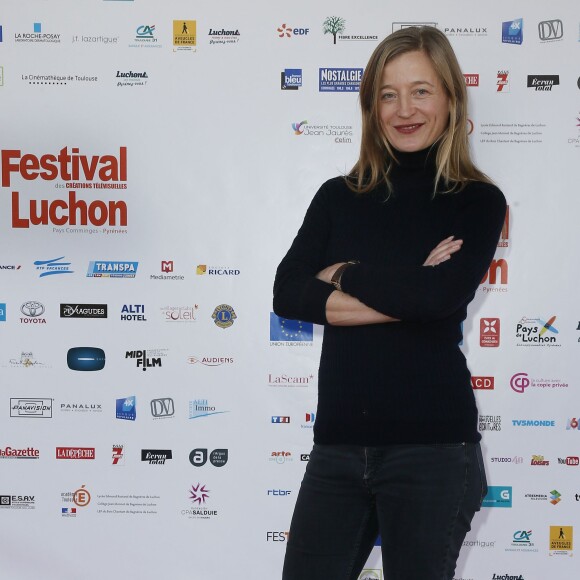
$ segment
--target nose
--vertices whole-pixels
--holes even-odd
[[[410,95],[399,95],[398,104],[399,106],[397,111],[397,115],[402,118],[407,118],[411,117],[414,113],[414,106]]]

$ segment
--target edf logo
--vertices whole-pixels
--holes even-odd
[[[285,23],[276,29],[280,38],[285,38],[283,37],[289,38],[293,36],[303,36],[309,34],[309,28],[293,28]]]

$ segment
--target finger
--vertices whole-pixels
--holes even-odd
[[[428,256],[427,260],[439,260],[443,257],[454,253],[461,249],[462,243],[452,243],[454,244],[449,244],[442,247],[434,249]]]

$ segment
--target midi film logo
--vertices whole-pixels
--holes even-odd
[[[554,324],[557,316],[552,316],[546,321],[540,318],[532,318],[524,317],[516,324],[516,342],[517,346],[523,346],[527,347],[532,346],[540,347],[549,346],[549,347],[560,346],[557,336],[560,333]]]
[[[126,351],[125,358],[134,360],[137,368],[141,368],[144,372],[150,369],[162,367],[162,357],[167,356],[167,349],[148,349],[146,350],[138,350]]]

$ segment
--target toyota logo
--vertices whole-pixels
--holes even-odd
[[[23,303],[20,310],[25,315],[31,317],[37,317],[42,315],[45,311],[44,305],[42,303],[35,301],[28,301]]]

